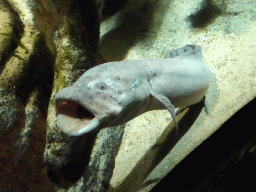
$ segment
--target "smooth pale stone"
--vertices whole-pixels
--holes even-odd
[[[180,139],[169,133],[174,127],[173,123],[169,124],[171,117],[167,110],[147,112],[126,124],[124,136],[116,159],[115,167],[108,191],[149,191],[185,157],[219,128],[227,120],[242,107],[254,98],[256,94],[256,70],[255,59],[256,47],[255,38],[256,24],[254,20],[256,13],[256,3],[250,3],[250,9],[243,10],[242,7],[252,1],[244,1],[238,6],[238,1],[226,1],[226,8],[220,6],[221,9],[229,11],[230,14],[224,14],[217,17],[203,29],[193,29],[187,17],[199,10],[201,1],[180,1],[176,0],[172,1],[165,0],[160,2],[156,1],[150,1],[144,6],[139,7],[133,6],[134,12],[129,13],[128,8],[105,21],[101,25],[101,37],[100,52],[107,61],[115,61],[129,59],[163,58],[167,51],[188,44],[194,44],[201,45],[203,49],[203,59],[215,74],[215,78],[212,82],[206,96],[210,112],[207,116],[204,110],[193,120],[185,114],[192,115],[198,109],[187,110],[177,117],[185,121],[192,121],[190,128],[184,122],[182,126],[184,135],[179,135]],[[235,15],[239,6],[240,13]],[[122,23],[120,18],[127,22]],[[216,1],[216,5],[221,4]],[[143,29],[138,28],[140,25]]]

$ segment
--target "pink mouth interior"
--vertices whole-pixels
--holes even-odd
[[[68,100],[57,100],[56,105],[57,124],[62,130],[64,132],[68,134],[79,130],[88,125],[95,116],[81,105],[75,102]]]

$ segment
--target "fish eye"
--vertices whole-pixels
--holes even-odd
[[[105,86],[103,85],[101,85],[100,88],[102,90],[104,90]]]

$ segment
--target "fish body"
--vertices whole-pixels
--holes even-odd
[[[61,90],[55,95],[57,114],[57,124],[63,132],[71,136],[78,136],[107,127],[116,126],[127,122],[143,113],[151,110],[168,109],[172,116],[177,128],[178,126],[175,116],[175,108],[183,108],[197,103],[202,100],[210,84],[212,74],[210,69],[202,60],[201,46],[187,45],[181,48],[176,49],[167,54],[165,59],[153,59],[130,61],[110,62],[93,67],[87,71],[71,86]]]

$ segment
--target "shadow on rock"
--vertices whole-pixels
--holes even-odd
[[[204,101],[202,100],[201,102],[190,107],[186,113],[179,121],[179,134],[176,134],[175,127],[173,120],[170,125],[166,127],[166,128],[156,142],[140,160],[136,165],[131,172],[125,179],[120,186],[119,186],[114,190],[121,191],[125,191],[128,187],[131,191],[136,190],[140,190],[157,181],[157,179],[151,180],[145,182],[148,175],[153,171],[155,167],[161,163],[161,162],[168,154],[182,137],[186,133],[196,120],[201,112],[204,106]],[[136,175],[141,175],[141,177],[136,177]]]
[[[47,171],[47,174],[50,180],[60,186],[66,189],[70,187],[76,183],[81,177],[85,170],[85,168],[88,164],[90,159],[90,157],[92,150],[93,145],[95,140],[96,134],[89,134],[91,135],[86,135],[79,137],[70,137],[66,139],[69,140],[70,145],[66,146],[66,149],[62,149],[65,151],[67,150],[69,151],[68,155],[65,160],[64,163],[60,164],[63,166],[56,167],[50,162],[45,162],[46,167]],[[56,153],[58,153],[59,152],[57,150]],[[62,152],[60,151],[59,151],[60,154]]]

